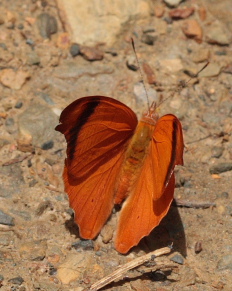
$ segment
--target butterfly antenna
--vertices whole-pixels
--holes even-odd
[[[134,41],[132,37],[131,39],[132,45],[134,53],[135,54],[136,60],[138,67],[142,83],[145,91],[147,102],[148,109],[150,112],[150,105],[148,95],[147,89],[145,85],[143,76],[140,64],[136,51]]]
[[[187,85],[191,80],[192,79],[198,77],[199,73],[203,71],[209,64],[210,62],[209,61],[194,75],[192,76],[194,77],[190,77],[185,83],[184,81],[183,87]]]
[[[165,101],[171,97],[173,97],[176,92],[178,93],[182,90],[180,89],[187,87],[187,84],[194,78],[198,77],[199,73],[203,71],[209,64],[210,63],[209,61],[194,75],[192,76],[194,77],[191,77],[186,81],[181,80],[177,90],[174,91],[172,95],[162,100],[159,105],[160,105],[165,102]]]

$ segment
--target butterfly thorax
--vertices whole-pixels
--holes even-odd
[[[145,115],[138,124],[136,128],[135,132],[127,148],[122,166],[118,178],[116,185],[115,204],[120,204],[128,195],[133,188],[135,184],[139,174],[141,170],[145,159],[149,151],[153,134],[155,127],[155,120],[152,121],[151,117]]]

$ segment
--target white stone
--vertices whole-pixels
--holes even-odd
[[[90,46],[100,42],[105,43],[110,46],[114,44],[122,32],[124,32],[136,21],[150,17],[151,8],[151,4],[150,0],[106,0],[90,0],[86,1],[80,0],[57,0],[58,5],[61,17],[62,18],[66,28],[71,35],[72,42],[88,45]]]
[[[164,2],[168,5],[172,7],[175,7],[179,5],[179,3],[183,1],[184,0],[164,0]]]

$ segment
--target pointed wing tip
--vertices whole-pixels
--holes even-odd
[[[128,252],[133,246],[130,247],[129,245],[129,247],[126,245],[122,243],[117,243],[115,244],[115,248],[119,253],[123,254],[127,254]]]
[[[62,133],[62,124],[58,124],[55,128],[55,130]]]

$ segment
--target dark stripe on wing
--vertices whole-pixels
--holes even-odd
[[[165,188],[166,188],[169,182],[171,175],[173,172],[175,165],[176,159],[177,147],[177,143],[178,125],[178,120],[176,119],[174,119],[173,123],[172,140],[172,150],[171,157],[169,165],[165,179]]]
[[[65,120],[55,128],[57,130],[65,134],[67,142],[68,142],[67,151],[68,159],[71,160],[73,159],[76,149],[76,147],[78,143],[78,137],[83,127],[88,121],[92,114],[93,114],[100,103],[100,98],[96,97],[92,97],[90,102],[87,102],[83,105],[79,104],[78,105],[83,107],[81,112],[77,118],[75,124],[71,125],[70,123],[70,128],[68,132],[64,132],[65,127],[67,130],[67,126],[64,127],[65,123]],[[68,116],[68,112],[64,112],[67,114]],[[67,110],[68,106],[67,108],[64,110]]]

